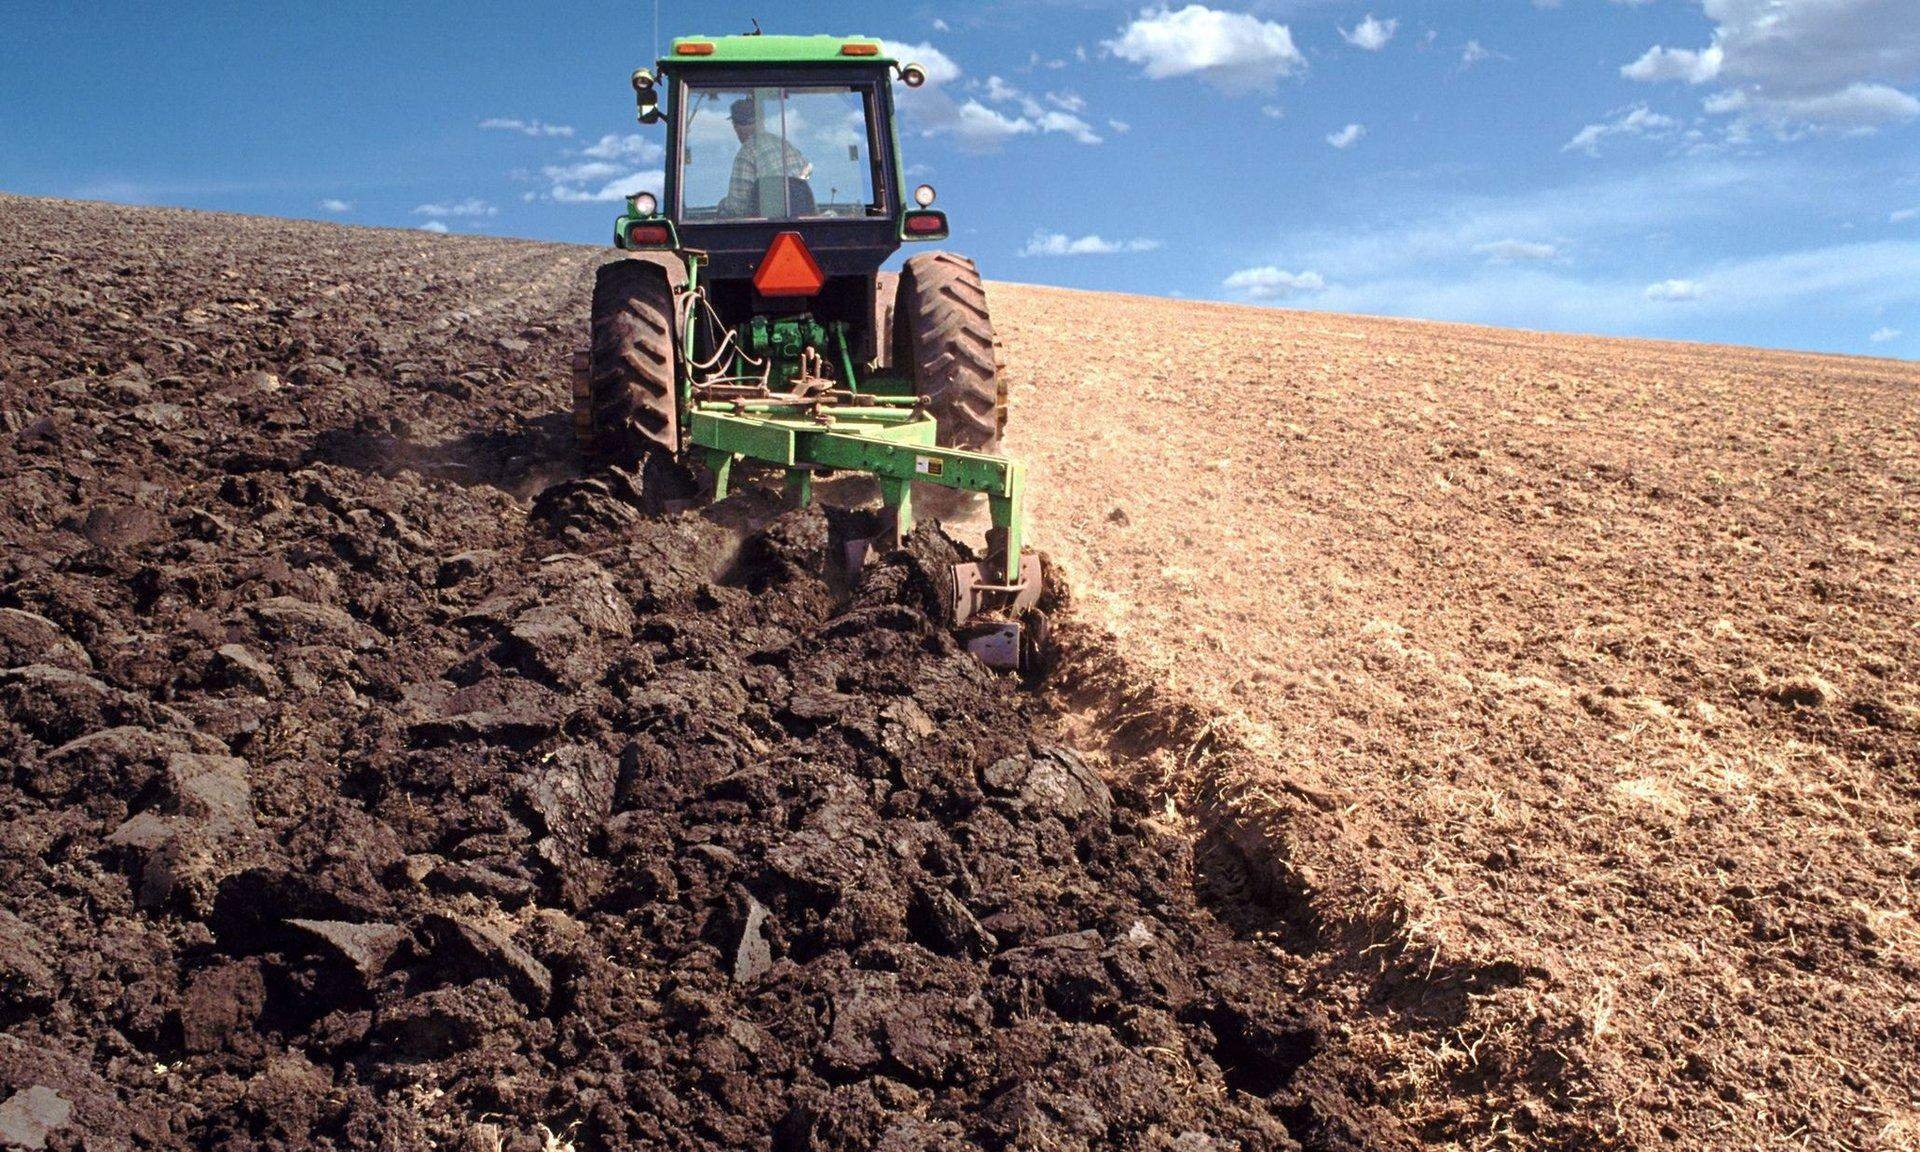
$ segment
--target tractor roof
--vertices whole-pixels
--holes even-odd
[[[675,39],[662,66],[745,64],[893,64],[894,59],[881,42],[872,37],[846,36],[739,35],[715,37],[692,36]]]

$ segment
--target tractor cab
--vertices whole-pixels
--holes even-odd
[[[893,80],[917,87],[926,79],[920,66],[896,62],[877,40],[859,37],[751,35],[677,38],[655,72],[639,71],[632,76],[641,121],[666,127],[666,161],[662,197],[634,196],[616,226],[615,244],[630,251],[694,252],[719,330],[782,321],[784,342],[843,326],[850,360],[887,367],[892,360],[891,299],[879,270],[904,240],[942,240],[949,234],[945,215],[905,200],[894,121]]]
[[[889,148],[875,146],[878,96],[872,82],[776,84],[745,79],[698,79],[682,87],[685,112],[669,155],[669,212],[682,226],[818,220],[893,222]],[[876,246],[885,247],[889,238],[882,233]]]
[[[892,81],[897,76],[912,88],[924,82],[924,70],[892,59],[877,41],[861,38],[758,35],[677,39],[655,73],[639,72],[633,77],[643,122],[666,124],[664,195],[654,212],[672,224],[679,245],[705,252],[712,280],[748,279],[779,232],[798,230],[826,276],[871,278],[905,238],[937,240],[946,236],[945,215],[908,204],[904,198],[895,132]],[[630,210],[616,234],[616,243],[629,247],[627,232],[644,214]]]

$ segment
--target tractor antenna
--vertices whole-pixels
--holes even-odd
[[[759,36],[763,34],[757,19],[749,18],[753,26],[753,31],[745,34],[752,36]]]
[[[660,1],[661,0],[653,0],[653,58],[658,60],[659,56]]]

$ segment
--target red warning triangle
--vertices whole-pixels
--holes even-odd
[[[823,288],[826,279],[819,265],[797,232],[787,231],[776,235],[765,253],[753,278],[754,287],[763,297],[814,296]]]

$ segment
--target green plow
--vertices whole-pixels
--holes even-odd
[[[802,507],[811,502],[812,479],[819,470],[871,473],[878,481],[896,542],[913,530],[912,486],[919,482],[987,496],[1004,583],[1017,584],[1024,528],[1024,465],[1006,458],[935,445],[936,421],[899,406],[815,407],[810,411],[800,404],[771,400],[702,403],[694,412],[691,435],[715,481],[714,499],[727,497],[734,463],[744,457],[785,468],[788,495]]]
[[[991,520],[986,559],[955,566],[951,622],[965,629],[968,648],[993,667],[1019,667],[1030,658],[1022,652],[1037,640],[1019,621],[1036,607],[1042,585],[1039,561],[1025,546],[1025,468],[1020,461],[936,444],[937,424],[912,398],[830,391],[811,396],[765,394],[694,400],[689,438],[712,478],[714,501],[725,499],[732,492],[735,466],[746,459],[784,469],[786,498],[801,508],[813,502],[813,482],[820,474],[845,472],[872,475],[880,487],[884,527],[876,539],[857,542],[847,559],[857,569],[871,550],[898,547],[914,527],[913,488],[918,483],[985,495]]]

